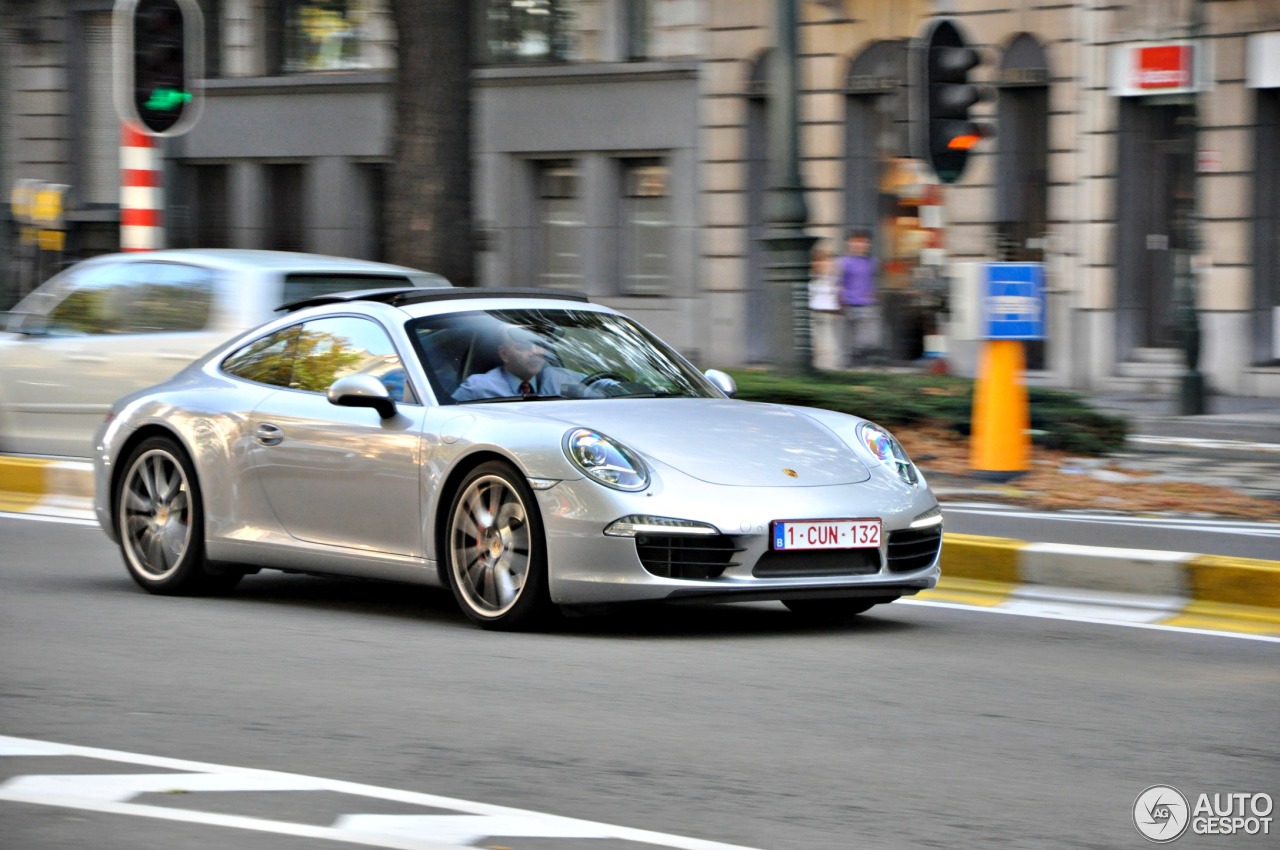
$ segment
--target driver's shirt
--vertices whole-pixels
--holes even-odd
[[[519,388],[522,380],[508,371],[504,366],[498,366],[486,372],[471,375],[452,393],[455,401],[467,401],[479,399],[517,397],[522,396]],[[573,394],[577,398],[583,393],[579,386],[585,375],[559,367],[545,366],[531,381],[534,395],[553,396]],[[564,388],[574,384],[577,392],[564,393]]]

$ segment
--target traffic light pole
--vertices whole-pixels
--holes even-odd
[[[1183,159],[1187,169],[1188,191],[1185,197],[1178,198],[1173,220],[1180,231],[1175,257],[1175,328],[1184,356],[1184,367],[1179,383],[1178,416],[1202,415],[1206,412],[1204,378],[1198,367],[1201,344],[1200,320],[1197,303],[1197,272],[1192,262],[1199,250],[1198,169],[1198,151],[1201,55],[1202,44],[1200,40],[1204,10],[1201,0],[1192,0],[1189,34],[1194,48],[1193,78],[1197,89],[1191,96],[1191,105],[1187,119],[1189,126],[1184,143],[1191,149]]]
[[[799,134],[797,32],[796,0],[775,0],[775,48],[768,61],[769,109],[770,185],[766,198],[765,215],[768,231],[763,239],[768,252],[767,275],[772,333],[770,350],[776,365],[785,372],[798,375],[812,371],[812,347],[808,297],[810,255],[815,238],[807,232],[808,210],[799,168]]]

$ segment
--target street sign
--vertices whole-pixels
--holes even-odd
[[[991,262],[984,264],[982,277],[981,310],[982,338],[992,340],[1039,340],[1044,338],[1044,271],[1042,263]]]

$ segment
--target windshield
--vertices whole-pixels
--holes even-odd
[[[445,404],[581,398],[665,397],[720,397],[720,393],[671,349],[631,320],[613,314],[571,309],[478,311],[426,317],[409,322],[407,327],[438,399]]]

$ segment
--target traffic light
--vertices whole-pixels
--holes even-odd
[[[970,109],[983,98],[980,91],[969,79],[970,72],[981,63],[981,57],[975,49],[969,46],[963,33],[953,21],[944,19],[935,22],[925,40],[922,60],[924,68],[924,151],[926,159],[942,183],[954,183],[961,177],[972,148],[988,134],[986,127],[971,120]]]
[[[121,118],[149,135],[172,136],[186,132],[196,119],[200,106],[194,83],[202,75],[203,45],[203,24],[201,12],[195,0],[119,0],[116,9],[115,27],[116,101]]]

